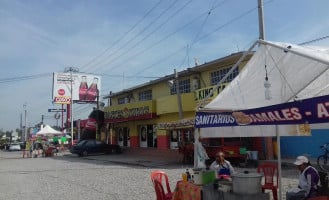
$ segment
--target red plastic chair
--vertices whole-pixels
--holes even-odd
[[[171,200],[172,198],[172,194],[171,189],[169,184],[169,180],[167,175],[164,171],[158,170],[156,170],[151,172],[151,179],[154,186],[157,191],[157,188],[155,184],[155,180],[156,181],[160,183],[165,195],[165,199],[167,200]],[[163,186],[163,184],[164,182],[166,187]],[[165,187],[167,191],[164,190]]]
[[[257,171],[258,173],[262,173],[264,176],[264,183],[262,186],[262,191],[263,193],[266,189],[271,190],[272,190],[274,200],[277,200],[278,196],[277,198],[278,178],[279,180],[278,173],[278,169],[277,164],[273,163],[263,163],[258,166]],[[275,180],[276,178],[276,182]]]
[[[153,184],[154,184],[156,194],[157,200],[167,200],[167,197],[166,197],[164,189],[161,183],[162,182],[157,181],[159,180],[154,180]]]

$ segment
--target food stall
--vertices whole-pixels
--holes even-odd
[[[248,172],[238,173],[232,176],[232,180],[217,179],[214,171],[204,171],[200,178],[201,182],[194,182],[195,179],[190,181],[186,181],[182,180],[177,182],[175,189],[173,193],[173,200],[183,200],[187,199],[192,200],[199,200],[203,199],[212,200],[252,200],[256,199],[265,200],[271,199],[269,193],[262,193],[261,186],[261,180],[262,176],[261,174]],[[213,176],[210,175],[213,174]]]
[[[233,163],[233,164],[237,164],[244,163],[248,158],[258,160],[258,156],[255,158],[247,156],[251,153],[255,151],[259,152],[262,151],[262,147],[261,143],[262,141],[257,138],[202,138],[200,141],[205,149],[210,160],[211,163],[215,158],[216,153],[220,151],[224,152],[226,159]],[[194,156],[194,143],[187,143],[183,145],[179,145],[179,153],[183,154],[183,163],[192,163]]]

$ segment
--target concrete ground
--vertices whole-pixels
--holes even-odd
[[[154,169],[161,169],[168,172],[171,182],[171,186],[173,190],[178,176],[188,168],[190,169],[194,168],[192,164],[182,164],[182,155],[178,154],[178,150],[169,150],[144,149],[138,148],[140,149],[126,149],[122,154],[106,155],[102,155],[83,157],[81,159],[105,163],[113,163],[118,164],[153,170]],[[296,168],[293,164],[294,158],[290,159],[284,158],[282,160],[282,196],[285,200],[285,193],[289,187],[296,186],[298,181],[298,172]],[[239,167],[236,166],[235,168],[237,172],[241,172],[246,171],[255,172],[256,170],[255,166]],[[77,157],[77,155],[73,155],[67,151],[61,152],[56,156],[61,156],[67,159]],[[9,157],[14,155],[20,157],[20,154],[1,154],[1,158],[5,158],[5,156],[10,156]],[[34,159],[43,159],[41,158],[31,158]],[[315,164],[314,160],[310,161]],[[272,162],[276,162],[274,159]],[[258,162],[264,162],[263,160]]]

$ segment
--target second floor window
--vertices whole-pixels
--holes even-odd
[[[211,85],[215,85],[228,73],[231,68],[232,67],[226,67],[228,68],[223,68],[218,70],[218,71],[211,72],[210,77],[211,75]],[[239,73],[239,69],[238,68],[240,67],[237,67],[226,79],[223,83],[228,83],[232,81]]]
[[[138,96],[139,94],[139,101],[145,101],[152,100],[152,90],[147,90],[145,91],[139,92]]]
[[[180,93],[190,93],[191,91],[190,79],[185,79],[183,80],[179,80],[179,85]],[[170,94],[173,95],[177,93],[176,88],[176,84],[174,83],[170,90]]]
[[[121,104],[125,104],[125,98],[118,98],[118,104],[120,105]]]

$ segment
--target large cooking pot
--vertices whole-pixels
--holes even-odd
[[[261,184],[262,174],[256,173],[250,173],[247,171],[243,172],[245,173],[239,173],[231,175],[232,176],[233,188],[233,193],[244,194],[253,194],[260,193],[261,191]]]

